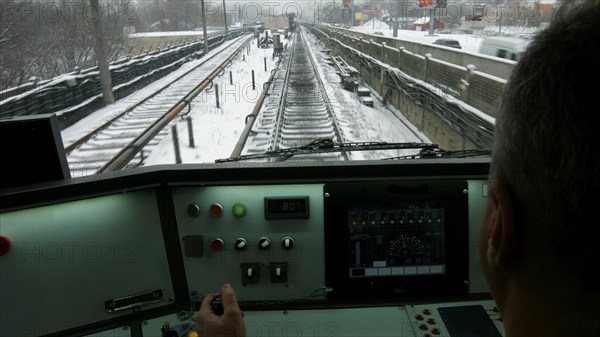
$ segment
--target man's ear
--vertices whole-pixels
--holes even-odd
[[[518,249],[518,239],[517,235],[515,214],[513,201],[510,193],[506,185],[500,181],[492,181],[489,185],[489,198],[487,208],[488,215],[487,222],[488,220],[487,241],[487,247],[484,258],[487,259],[487,263],[499,267],[503,267],[508,265],[513,261]]]

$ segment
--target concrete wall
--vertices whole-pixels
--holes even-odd
[[[402,40],[402,31],[399,31],[399,38],[391,38],[351,31],[339,28],[334,28],[326,26],[321,26],[320,29],[327,32],[333,37],[341,40],[348,45],[353,45],[360,42],[360,38],[368,41],[372,40],[379,44],[385,42],[387,46],[398,49],[403,48],[406,50],[419,55],[431,54],[434,58],[458,65],[464,66],[476,64],[478,71],[504,79],[508,79],[516,63],[516,62],[508,60],[504,60],[461,50],[455,50],[451,48],[440,47],[429,44],[421,44],[421,43]]]
[[[393,90],[387,101],[395,107],[414,125],[418,128],[434,143],[438,144],[440,148],[447,150],[465,150],[481,148],[481,145],[477,145],[446,121],[436,114],[427,109],[428,108],[407,95],[397,90]],[[356,62],[336,48],[335,42],[328,45],[350,65],[356,68],[359,72],[360,76],[379,96],[383,97],[387,91],[387,86],[381,82],[381,78],[373,75],[369,69],[362,67],[361,62]],[[491,147],[491,139],[487,139],[483,147]]]

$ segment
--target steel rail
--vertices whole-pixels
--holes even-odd
[[[246,46],[250,38],[248,40],[215,69],[211,72],[209,76],[205,79],[181,99],[164,114],[147,128],[129,144],[122,148],[122,150],[99,169],[97,173],[119,170],[123,168],[162,130],[198,95],[207,87],[212,84],[213,80],[218,77],[224,71]]]
[[[151,99],[162,93],[172,85],[207,63],[209,61],[220,55],[220,52],[208,57],[196,66],[192,68],[160,88],[156,91],[142,100],[118,114],[81,138],[65,147],[65,154],[68,155],[76,149],[116,122],[118,120],[135,109],[139,107]],[[237,40],[244,38],[240,37]]]

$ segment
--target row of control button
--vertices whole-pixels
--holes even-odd
[[[426,318],[426,316],[431,316],[432,314],[432,310],[428,309],[424,309],[421,314],[416,314],[414,318],[418,321],[422,321],[426,320],[427,324],[420,324],[418,328],[422,331],[428,331],[430,328],[430,326],[434,326],[438,323],[437,322],[434,318]],[[430,331],[432,333],[426,333],[422,336],[425,337],[430,337],[437,336],[441,334],[441,330],[437,327],[433,327]]]
[[[213,239],[211,243],[211,249],[216,252],[224,250],[225,243],[223,239],[218,237]],[[234,250],[243,250],[247,248],[248,244],[247,240],[244,238],[237,238],[234,243]],[[289,250],[293,248],[294,244],[294,238],[287,236],[281,240],[281,245],[285,250]],[[271,245],[271,239],[267,237],[261,237],[258,241],[258,248],[262,250],[268,249]]]
[[[242,217],[246,215],[247,209],[245,204],[239,202],[234,204],[232,208],[232,214],[236,217]],[[211,217],[221,217],[223,214],[223,206],[218,203],[214,203],[209,206],[208,213]],[[198,217],[201,213],[201,209],[199,205],[195,203],[190,203],[187,208],[187,214],[192,217]]]

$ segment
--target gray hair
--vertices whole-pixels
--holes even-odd
[[[596,283],[589,275],[600,260],[600,96],[597,90],[600,79],[600,1],[592,0],[582,3],[570,2],[562,5],[550,26],[537,36],[515,68],[505,91],[501,109],[497,119],[490,174],[490,179],[499,179],[507,185],[515,202],[518,229],[523,235],[524,256],[549,256],[553,263],[565,268],[552,273],[566,273],[578,283],[596,288]]]

